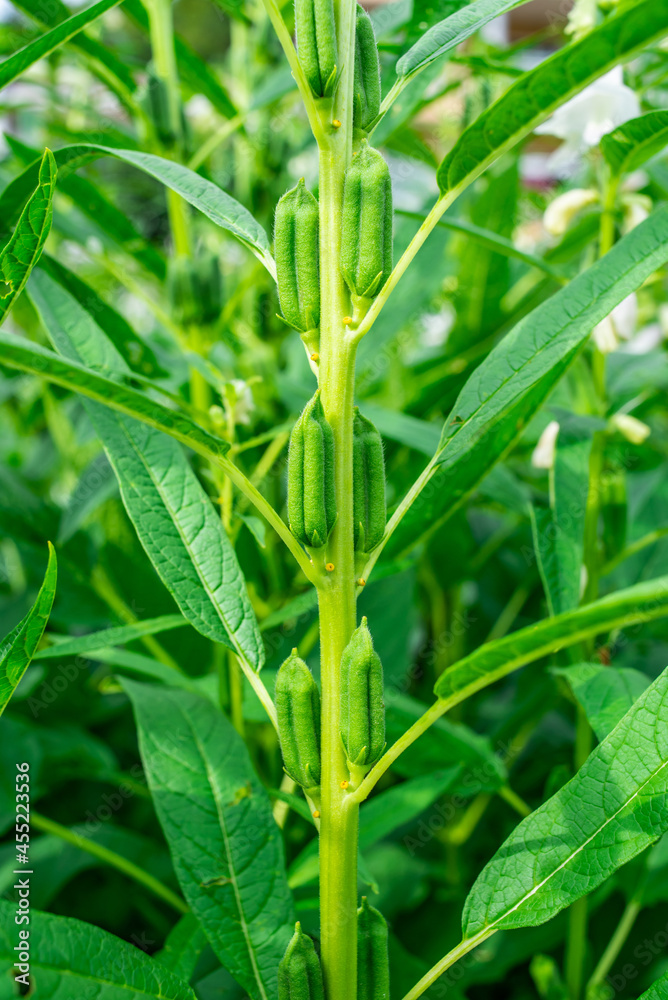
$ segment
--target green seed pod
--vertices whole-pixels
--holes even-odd
[[[355,156],[345,175],[343,202],[341,257],[342,273],[353,295],[364,298],[371,298],[378,294],[392,270],[392,201],[391,182],[388,167],[381,154],[364,140],[360,150]]]
[[[366,11],[358,4],[357,9],[353,117],[353,128],[367,130],[379,114],[381,99],[381,81],[379,56],[372,21]]]
[[[168,88],[165,80],[157,75],[153,67],[150,63],[147,69],[147,77],[145,93],[143,103],[149,118],[154,126],[157,137],[164,146],[171,147],[176,142],[177,137],[172,120]]]
[[[316,97],[332,96],[337,76],[337,64],[338,60],[335,18],[333,0],[295,0],[295,22],[298,56],[305,75]]]
[[[382,755],[385,745],[385,711],[383,697],[383,671],[380,659],[374,648],[365,617],[361,624],[354,632],[342,655],[341,666],[341,691],[340,732],[350,768],[358,772],[368,770]]]
[[[318,390],[305,408],[292,431],[289,448],[287,502],[290,527],[296,538],[307,547],[320,548],[325,544],[336,522],[336,508],[334,474],[334,440],[331,428],[325,418]]]
[[[174,319],[182,325],[205,325],[214,322],[220,314],[222,306],[222,284],[218,257],[207,251],[193,259],[186,257],[178,257],[170,259],[168,267],[168,292]]]
[[[367,899],[363,897],[361,906],[358,910],[358,959],[357,982],[357,1000],[390,1000],[390,985],[387,923],[380,912],[369,905]]]
[[[382,439],[376,427],[355,408],[353,428],[353,488],[354,538],[355,550],[359,552],[370,552],[382,539],[386,523],[385,475]]]
[[[311,939],[301,931],[301,924],[297,921],[295,932],[278,967],[278,1000],[324,1000],[324,992],[322,972],[320,962]]]
[[[319,212],[317,200],[306,188],[303,178],[296,187],[287,192],[278,203],[275,215],[274,243],[279,297],[283,317],[289,325],[303,333],[318,327],[320,319],[319,248]]]
[[[279,736],[286,774],[307,790],[315,789],[320,785],[321,769],[320,746],[320,699],[317,685],[307,665],[294,649],[289,657],[284,661],[277,674],[275,688],[275,699],[278,721]]]

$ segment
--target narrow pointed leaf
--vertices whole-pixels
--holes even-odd
[[[387,553],[395,556],[410,549],[422,535],[434,530],[489,473],[491,463],[499,460],[521,435],[527,423],[585,343],[593,327],[668,259],[668,244],[665,235],[668,224],[668,209],[662,208],[616,244],[608,254],[520,321],[473,373],[462,390],[444,426],[439,449],[432,460],[428,490],[418,493],[388,544]]]
[[[208,700],[188,692],[122,681],[134,707],[142,759],[155,807],[171,850],[174,866],[185,898],[204,929],[213,948],[223,964],[250,996],[259,1000],[275,999],[277,968],[292,931],[292,902],[286,879],[281,834],[273,820],[269,798],[255,775],[244,743],[225,716]]]
[[[532,926],[545,922],[574,901],[591,892],[620,867],[654,842],[668,829],[668,673],[667,669],[641,697],[607,738],[592,753],[576,775],[555,796],[523,820],[478,877],[467,900],[463,916],[464,938],[498,929]]]
[[[562,104],[600,76],[650,43],[668,33],[668,0],[643,0],[632,5],[626,5],[578,41],[565,46],[534,69],[524,74],[488,109],[467,128],[441,163],[438,172],[439,188],[444,193],[468,184],[505,151],[513,147]]]
[[[184,456],[180,446],[156,430],[94,401],[85,405],[118,479],[122,498],[139,538],[161,579],[172,594],[185,618],[206,637],[231,647],[256,671],[264,663],[264,646],[234,549],[222,526],[221,519]],[[29,284],[29,295],[52,341],[71,366],[80,361],[124,372],[126,363],[92,318],[64,288],[38,269]],[[192,446],[200,449],[207,435],[202,430]],[[180,438],[189,444],[189,434]]]
[[[553,670],[556,675],[564,677],[570,685],[576,698],[584,710],[588,720],[599,740],[604,739],[615,727],[649,685],[650,678],[636,669],[607,666],[594,662],[584,662]]]
[[[181,615],[166,615],[126,625],[109,628],[87,635],[75,637],[48,635],[53,644],[41,650],[35,655],[34,660],[47,659],[65,656],[79,656],[112,646],[122,645],[144,636],[153,635],[185,626],[187,623]]]
[[[436,696],[457,703],[521,667],[588,638],[633,624],[639,624],[668,615],[668,575],[654,580],[647,581],[609,595],[597,601],[526,627],[500,639],[483,645],[442,674],[434,688]]]
[[[13,54],[0,65],[0,89],[5,87],[35,63],[67,41],[107,11],[117,5],[122,0],[100,0],[90,7],[71,16],[61,23]]]
[[[603,137],[600,144],[603,155],[614,173],[619,176],[639,169],[645,162],[665,148],[668,143],[668,111],[654,111],[628,121]]]
[[[668,995],[668,973],[654,983],[649,990],[642,994],[639,1000],[665,1000]]]
[[[98,1000],[195,1000],[195,995],[189,985],[157,961],[127,942],[93,925],[71,918],[40,912],[33,909],[30,914],[30,979],[34,982],[36,996],[61,1000],[83,1000],[84,996]],[[0,957],[4,967],[11,968],[16,960],[19,928],[15,922],[16,904],[0,900]]]
[[[28,613],[0,644],[0,715],[3,712],[31,661],[44,632],[52,607],[56,589],[57,569],[57,561],[54,548],[49,542],[49,555],[45,577],[34,605]]]
[[[52,216],[52,206],[57,170],[53,154],[47,148],[39,166],[38,186],[23,210],[14,233],[8,243],[0,253],[0,325],[23,289],[33,268],[39,259],[51,226]]]
[[[398,61],[396,65],[397,76],[404,77],[415,74],[423,69],[433,61],[447,53],[495,18],[526,2],[526,0],[473,0],[473,1],[430,28]]]

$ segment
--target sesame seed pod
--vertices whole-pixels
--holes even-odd
[[[386,523],[385,472],[382,438],[376,427],[355,408],[353,428],[353,486],[354,536],[355,550],[359,552],[370,552],[382,539]]]
[[[319,248],[319,212],[317,199],[306,188],[303,178],[296,187],[287,192],[278,203],[275,215],[274,243],[279,299],[283,316],[286,322],[301,333],[305,333],[318,327],[320,320]]]
[[[372,22],[367,12],[358,3],[356,16],[355,65],[353,118],[354,128],[364,130],[370,126],[379,114],[381,99],[381,84],[379,56]]]
[[[311,548],[321,548],[326,542],[336,522],[336,508],[334,474],[334,440],[332,430],[326,420],[318,391],[309,402],[294,427],[291,435],[288,459],[288,489],[287,494],[289,523],[294,536],[304,545]]]
[[[333,0],[295,0],[295,22],[298,56],[305,75],[313,92],[316,97],[330,96],[333,91],[336,75],[338,58],[337,51],[336,27]]]
[[[354,157],[345,174],[342,219],[341,264],[343,276],[353,295],[363,298],[371,298],[378,294],[392,270],[392,196],[390,174],[386,163],[381,154],[364,140],[360,150]]]
[[[390,1000],[390,985],[388,939],[388,930],[386,920],[379,911],[369,905],[367,899],[363,897],[361,906],[358,910],[358,945],[357,1000]]]
[[[286,773],[306,790],[316,790],[320,784],[321,770],[320,743],[320,698],[317,685],[307,665],[298,655],[297,650],[293,649],[292,653],[284,662],[277,673],[275,689],[275,697],[279,736]]]
[[[340,733],[351,771],[355,769],[356,777],[360,771],[369,769],[381,756],[385,747],[385,712],[383,696],[383,671],[380,659],[374,649],[366,618],[362,618],[361,624],[354,632],[342,655],[341,668],[341,688]]]
[[[279,965],[278,972],[278,1000],[324,1000],[324,992],[322,972],[320,962],[311,939],[302,932],[300,923],[298,922],[293,936]]]

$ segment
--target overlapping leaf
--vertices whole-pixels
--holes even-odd
[[[639,169],[645,162],[665,148],[668,143],[668,111],[654,111],[626,122],[602,138],[601,143],[601,150],[613,173],[619,176]]]

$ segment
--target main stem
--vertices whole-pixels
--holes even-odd
[[[353,0],[335,0],[341,79],[331,109],[323,100],[321,113],[319,206],[320,210],[320,264],[321,306],[319,383],[324,411],[333,433],[335,445],[335,487],[338,517],[327,546],[327,563],[335,568],[326,571],[318,586],[320,626],[322,709],[322,756],[320,868],[321,959],[328,1000],[350,1000],[356,996],[358,804],[348,801],[348,793],[342,785],[349,777],[339,729],[341,655],[356,625],[356,614],[352,490],[352,459],[355,346],[348,336],[342,319],[350,312],[350,300],[340,270],[341,214],[344,175],[352,154],[352,102],[355,11]],[[334,128],[334,119],[342,124]]]

